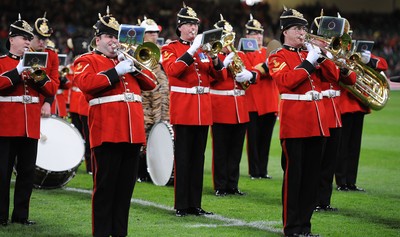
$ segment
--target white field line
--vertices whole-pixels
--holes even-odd
[[[282,233],[281,229],[274,227],[276,225],[282,222],[278,221],[259,221],[249,222],[238,219],[229,218],[219,215],[216,214],[212,215],[205,215],[204,217],[211,219],[220,221],[225,224],[201,224],[189,225],[189,227],[197,228],[202,227],[214,228],[221,226],[238,226],[249,227],[274,233]],[[130,203],[140,204],[138,205],[154,207],[164,210],[171,211],[171,212],[175,210],[171,207],[152,202],[139,199],[132,198]],[[80,189],[74,188],[65,187],[64,190],[68,191],[88,194],[92,194],[91,190]]]

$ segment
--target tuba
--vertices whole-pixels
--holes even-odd
[[[221,39],[223,47],[227,47],[230,52],[234,52],[234,55],[233,60],[228,67],[234,78],[239,73],[243,71],[244,65],[241,59],[238,54],[236,49],[233,44],[235,39],[235,34],[233,31],[222,36],[222,39]],[[243,89],[246,90],[250,86],[250,82],[247,81],[245,82],[240,83]]]
[[[339,37],[335,37],[327,38],[307,33],[305,41],[331,53],[333,57],[332,58],[322,55],[327,59],[333,61],[337,66],[345,68],[356,73],[357,79],[355,85],[346,85],[339,81],[339,85],[355,96],[358,100],[371,109],[376,110],[381,110],[386,104],[389,98],[390,87],[387,78],[383,72],[379,72],[361,62],[360,57],[357,53],[351,55],[351,37],[346,33]],[[324,42],[328,46],[322,47],[315,43],[316,40]],[[346,63],[344,63],[339,59],[344,59]]]

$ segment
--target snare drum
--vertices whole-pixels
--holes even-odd
[[[172,127],[172,125],[166,122],[159,122],[154,125],[150,131],[148,138],[146,152],[147,170],[154,184],[160,186],[164,186],[173,182],[174,150],[174,133]]]
[[[60,118],[54,116],[47,118],[41,118],[40,125],[40,138],[38,144],[38,151],[35,171],[34,184],[34,188],[42,188],[46,189],[59,188],[65,185],[75,176],[76,172],[84,157],[84,141],[78,130],[71,124]]]

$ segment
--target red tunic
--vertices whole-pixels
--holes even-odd
[[[125,93],[133,93],[137,95],[141,95],[141,90],[149,90],[154,89],[156,85],[150,80],[141,74],[136,74],[130,73],[119,77],[114,68],[118,60],[108,58],[104,55],[97,52],[91,52],[80,56],[74,62],[75,71],[74,75],[74,79],[77,85],[83,93],[87,101],[100,97],[118,95]],[[120,143],[121,142],[144,144],[146,139],[144,128],[144,118],[142,104],[139,102],[130,102],[119,101],[94,105],[89,108],[89,114],[88,119],[91,148],[99,146],[104,142]],[[154,78],[152,74],[146,70],[141,71],[150,77]]]
[[[162,47],[162,52],[163,60],[162,65],[168,77],[170,88],[173,86],[185,88],[190,88],[198,86],[206,87],[210,87],[210,84],[214,79],[221,80],[226,77],[226,69],[224,69],[222,63],[215,69],[211,58],[199,50],[192,56],[186,52],[190,47],[189,42],[183,41],[172,41],[172,42]],[[170,114],[171,124],[192,125],[212,125],[212,112],[211,97],[209,93],[199,94],[193,94],[170,91]]]
[[[16,67],[19,62],[19,57],[10,54],[10,55],[0,57],[0,96],[5,98],[11,96],[29,96],[41,98],[55,96],[58,85],[58,81],[55,81],[50,78],[50,74],[42,81],[34,83],[31,79],[23,80],[21,76],[17,73]],[[40,129],[41,103],[32,103],[10,102],[0,102],[0,136],[19,137],[27,137],[36,139],[40,139]]]
[[[303,50],[297,49],[292,47],[284,46],[285,47],[270,55],[268,67],[272,78],[276,81],[280,94],[290,94],[303,95],[310,91],[314,91],[321,92],[321,82],[322,78],[329,81],[337,82],[339,75],[338,69],[334,63],[328,60],[324,60],[316,69],[306,59],[308,52]],[[322,100],[307,101],[301,100],[284,100],[282,99],[280,103],[280,139],[291,138],[298,138],[318,136],[329,136],[329,131],[325,108]]]
[[[214,123],[235,124],[249,122],[249,115],[247,107],[245,95],[245,91],[241,88],[240,83],[237,83],[233,78],[231,73],[227,73],[227,79],[222,81],[215,81],[211,83],[212,114]],[[246,63],[246,56],[242,52],[238,52],[239,56],[242,60],[245,65]],[[225,59],[226,55],[222,54],[218,54],[221,61]],[[221,95],[224,93],[234,93],[229,95]],[[235,96],[234,92],[238,93]],[[243,95],[238,94],[243,92]]]
[[[279,92],[277,88],[276,83],[268,73],[261,75],[260,80],[257,80],[255,84],[253,84],[246,90],[246,94],[247,104],[250,112],[258,112],[258,115],[262,115],[268,113],[278,112],[279,98]],[[266,61],[266,48],[262,47],[260,50],[246,53],[247,58],[253,67]]]

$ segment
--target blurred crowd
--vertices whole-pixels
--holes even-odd
[[[46,11],[46,16],[55,32],[51,39],[56,45],[60,53],[68,53],[67,38],[83,34],[89,38],[93,35],[92,25],[98,18],[98,13],[105,14],[107,4],[110,6],[110,13],[115,16],[120,23],[127,24],[138,24],[138,18],[142,20],[144,16],[154,19],[162,28],[160,37],[173,40],[178,38],[175,33],[176,23],[176,14],[182,6],[182,2],[174,0],[148,0],[144,1],[130,0],[99,1],[91,0],[82,1],[72,0],[35,0],[31,1],[19,0],[2,0],[0,4],[0,54],[6,53],[5,45],[8,35],[9,25],[17,19],[19,12],[32,26],[34,19],[43,16]],[[344,13],[335,7],[326,8],[319,4],[313,5],[291,6],[302,12],[309,22],[321,13],[322,7],[326,16],[335,16],[339,13],[350,21],[354,39],[371,40],[375,41],[373,53],[386,59],[389,65],[388,76],[400,75],[400,54],[399,49],[400,15],[398,11],[384,14],[359,12],[353,13]],[[279,39],[279,19],[270,15],[270,6],[266,3],[249,6],[239,1],[232,1],[227,4],[222,1],[214,0],[188,1],[184,2],[191,6],[197,13],[201,21],[199,32],[211,29],[213,24],[220,19],[220,14],[231,23],[236,33],[236,41],[244,35],[244,26],[251,14],[265,26],[265,44],[272,39]]]

